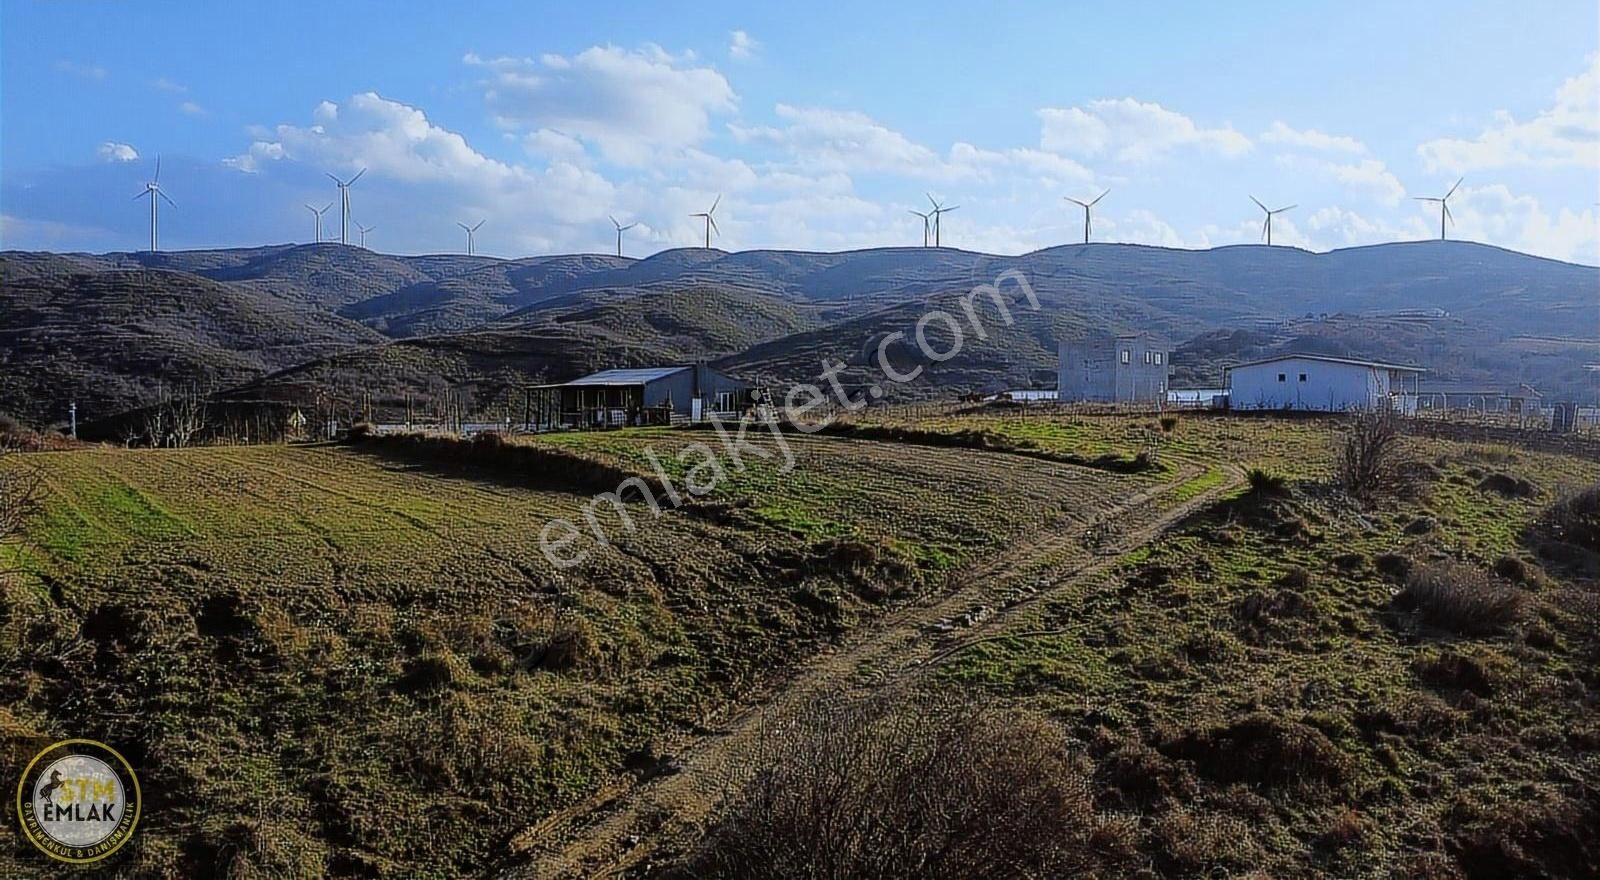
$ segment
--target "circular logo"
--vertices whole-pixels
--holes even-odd
[[[18,782],[17,809],[23,832],[34,845],[52,858],[73,863],[88,863],[107,858],[129,840],[138,821],[141,804],[140,786],[131,766],[118,752],[99,742],[81,739],[70,739],[53,744],[34,757]]]

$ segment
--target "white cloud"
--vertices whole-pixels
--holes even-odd
[[[904,172],[927,168],[940,162],[935,152],[859,112],[778,104],[774,112],[785,124],[781,127],[743,127],[730,124],[730,130],[739,143],[765,143],[787,148],[804,166],[824,168]]]
[[[1505,112],[1498,113],[1494,125],[1472,139],[1443,138],[1425,142],[1417,149],[1429,172],[1463,173],[1474,170],[1512,166],[1577,167],[1593,169],[1600,166],[1600,52],[1587,58],[1585,70],[1568,80],[1557,90],[1552,106],[1531,120],[1520,122]]]
[[[105,68],[96,64],[81,63],[63,59],[55,62],[55,68],[59,71],[86,79],[103,80],[108,73]]]
[[[200,105],[192,101],[184,101],[179,106],[180,111],[188,115],[201,116],[207,115],[207,111]]]
[[[1449,237],[1488,242],[1556,259],[1596,262],[1600,241],[1597,237],[1597,214],[1592,209],[1578,213],[1564,208],[1552,217],[1533,196],[1515,194],[1506,186],[1498,184],[1484,187],[1462,186],[1450,202],[1450,210],[1455,222],[1447,229]],[[1429,224],[1430,235],[1437,235],[1438,210],[1432,203],[1418,203],[1419,215]]]
[[[187,86],[172,80],[165,77],[161,77],[151,82],[151,86],[158,90],[182,94],[188,91]]]
[[[1047,151],[1092,157],[1107,154],[1120,161],[1145,162],[1160,158],[1179,147],[1192,148],[1229,157],[1239,156],[1251,149],[1251,142],[1247,137],[1228,126],[1204,128],[1188,117],[1157,104],[1123,98],[1091,101],[1086,108],[1043,108],[1037,112],[1042,121],[1041,146]]]
[[[1285,167],[1307,171],[1329,178],[1339,183],[1366,191],[1386,205],[1395,206],[1405,197],[1406,190],[1399,180],[1380,159],[1365,158],[1350,162],[1341,162],[1290,154],[1277,157],[1277,162]]]
[[[1275,121],[1269,129],[1260,135],[1260,140],[1264,142],[1299,147],[1316,150],[1360,154],[1365,153],[1367,148],[1361,141],[1347,136],[1331,135],[1315,129],[1295,129],[1280,121]]]
[[[708,137],[710,116],[735,111],[738,97],[722,74],[709,67],[696,66],[693,53],[674,55],[654,45],[631,51],[612,46],[596,46],[570,57],[548,54],[535,61],[527,58],[483,58],[469,52],[463,62],[489,72],[483,95],[497,122],[510,128],[557,129],[598,146],[607,159],[620,164],[644,165],[664,154],[698,144]]]
[[[760,43],[743,30],[735,30],[731,32],[728,50],[729,57],[735,60],[743,61],[751,59],[759,48]]]
[[[124,162],[133,161],[139,158],[139,154],[133,146],[127,144],[107,141],[101,144],[96,152],[103,161],[110,162]]]

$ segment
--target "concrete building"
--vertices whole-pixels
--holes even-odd
[[[1148,333],[1135,333],[1062,342],[1059,347],[1058,400],[1065,402],[1147,403],[1159,405],[1165,401],[1170,375],[1170,345]]]
[[[720,418],[736,418],[755,402],[757,391],[751,384],[729,377],[702,365],[606,370],[560,384],[528,388],[525,421],[529,430],[611,427],[703,421],[714,413]]]
[[[1337,412],[1393,408],[1408,414],[1414,414],[1417,400],[1416,385],[1423,370],[1417,367],[1319,355],[1288,354],[1237,365],[1226,370],[1224,381],[1230,409],[1239,410],[1303,410]]]

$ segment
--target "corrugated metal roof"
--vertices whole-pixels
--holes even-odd
[[[1351,358],[1314,354],[1294,354],[1290,353],[1265,358],[1229,366],[1228,370],[1236,370],[1243,367],[1257,366],[1292,359],[1298,359],[1348,364],[1373,368],[1422,373],[1427,371],[1423,368],[1412,365],[1392,364]]]
[[[589,385],[642,385],[692,368],[685,366],[675,367],[616,369],[607,370],[588,375],[565,383],[570,386]]]

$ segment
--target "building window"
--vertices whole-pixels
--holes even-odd
[[[1277,381],[1281,383],[1286,382],[1286,374],[1279,373],[1277,377]]]
[[[1163,361],[1163,355],[1159,352],[1154,353],[1154,363],[1157,365],[1161,365]]]
[[[1307,374],[1301,372],[1298,377],[1298,381],[1301,383],[1305,383],[1307,380]]]
[[[734,408],[734,397],[733,392],[718,392],[716,396],[716,412],[732,412]]]
[[[1152,354],[1149,350],[1143,353],[1143,362],[1147,365],[1152,364]]]
[[[1131,364],[1131,354],[1130,350],[1122,350],[1120,359],[1122,364]]]

